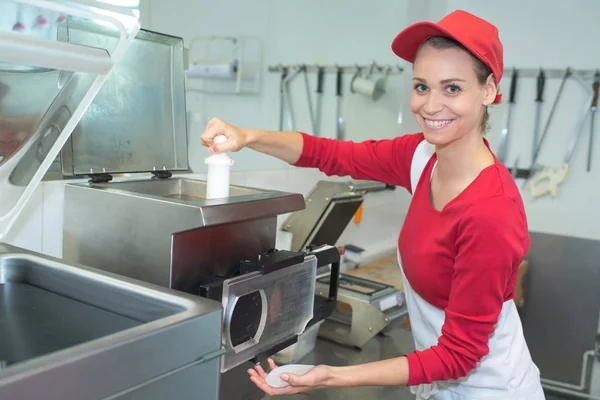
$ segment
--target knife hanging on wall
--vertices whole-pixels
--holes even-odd
[[[337,117],[336,124],[337,122],[336,139],[339,140],[344,140],[345,132],[344,121],[342,115],[342,75],[343,71],[342,68],[338,67],[337,72],[337,80],[336,84],[337,88]]]
[[[510,125],[511,121],[513,104],[515,103],[516,89],[517,85],[518,73],[516,68],[513,68],[513,72],[512,76],[509,96],[508,113],[507,120],[505,128],[501,130],[499,141],[499,148],[498,152],[497,157],[500,162],[504,164],[505,162],[508,150],[508,137],[510,129]]]
[[[545,76],[544,71],[540,68],[537,80],[537,93],[535,101],[536,103],[536,111],[535,118],[533,139],[532,144],[531,154],[532,160],[535,156],[535,152],[539,142],[539,137],[541,121],[541,111],[543,99],[543,94],[545,83]]]
[[[593,98],[590,111],[591,114],[590,129],[588,148],[587,163],[587,172],[591,172],[591,163],[593,151],[594,127],[594,121],[597,110],[598,101],[600,85],[600,71],[597,71],[594,76],[594,81],[592,86],[593,90]]]
[[[317,94],[315,116],[315,126],[316,128],[314,132],[315,136],[320,136],[321,118],[322,104],[323,92],[323,88],[325,68],[319,66],[317,76],[317,88],[316,92]]]

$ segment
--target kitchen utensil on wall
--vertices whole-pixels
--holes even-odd
[[[351,93],[357,93],[376,101],[384,92],[385,77],[383,76],[375,79],[371,78],[375,68],[376,68],[376,64],[373,62],[370,67],[368,72],[364,77],[362,74],[362,69],[357,66],[357,72],[351,80],[350,89]]]
[[[306,91],[307,101],[309,110],[309,114],[311,122],[311,126],[314,133],[317,129],[316,126],[316,122],[315,120],[311,96],[310,87],[307,74],[307,66],[303,64],[302,69],[304,80]]]
[[[508,137],[513,105],[515,102],[516,91],[518,75],[516,68],[513,68],[513,74],[512,74],[510,90],[508,106],[508,115],[506,125],[504,129],[500,132],[499,146],[497,154],[497,158],[501,163],[505,162],[508,150]]]
[[[590,111],[591,112],[590,129],[588,148],[587,168],[587,172],[590,172],[591,168],[591,162],[593,150],[594,126],[594,122],[597,109],[598,100],[600,85],[600,71],[597,71],[594,76],[593,91],[594,93]]]
[[[578,76],[572,73],[573,78],[579,82],[584,88],[588,94],[584,109],[578,121],[569,141],[562,165],[559,168],[545,167],[539,175],[530,182],[530,190],[531,198],[535,199],[546,194],[551,194],[554,198],[557,193],[558,187],[565,179],[569,169],[571,159],[580,136],[583,130],[583,125],[587,116],[592,111],[589,105],[593,102],[594,94],[593,89]]]
[[[535,100],[536,104],[536,111],[535,118],[533,140],[532,149],[532,160],[535,155],[535,153],[539,138],[540,125],[541,119],[541,110],[543,99],[543,94],[545,83],[545,76],[544,72],[541,68],[537,80],[537,95]]]
[[[338,67],[337,72],[336,92],[337,98],[337,116],[336,120],[337,126],[336,135],[336,139],[340,140],[344,140],[345,135],[345,131],[344,122],[342,115],[342,78],[343,72],[342,68]]]
[[[315,135],[318,136],[320,135],[321,117],[322,111],[323,89],[324,78],[325,68],[323,67],[318,67],[317,78],[317,91],[316,89],[317,96],[317,100],[315,116]]]
[[[565,83],[568,78],[573,75],[571,68],[567,68],[564,74],[559,88],[542,133],[541,137],[538,142],[533,155],[530,165],[528,169],[529,173],[527,178],[523,181],[523,187],[524,189],[528,181],[537,171],[541,170],[541,167],[536,164],[538,158],[543,145],[547,136],[548,130],[551,122],[556,111],[557,105],[563,91]]]

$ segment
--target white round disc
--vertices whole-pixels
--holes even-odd
[[[280,375],[286,373],[297,375],[303,375],[316,366],[313,365],[289,364],[277,368],[271,371],[268,375],[265,380],[267,384],[273,387],[284,387],[289,385],[288,383],[280,379]]]

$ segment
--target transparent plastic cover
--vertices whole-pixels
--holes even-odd
[[[108,75],[122,56],[140,28],[137,19],[131,10],[112,6],[94,1],[3,0],[0,4],[0,239],[5,236],[37,186],[102,86]],[[120,39],[110,48],[69,43],[68,27],[73,21],[110,30]]]
[[[284,341],[302,333],[313,316],[317,261],[315,255],[305,256],[303,263],[263,275],[257,272],[244,275],[226,281],[223,286],[223,302],[224,314],[223,343],[225,350],[221,370],[225,372]]]

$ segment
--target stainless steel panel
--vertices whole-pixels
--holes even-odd
[[[77,398],[104,398],[197,363],[218,360],[220,353],[220,336],[221,308],[218,303],[197,297],[180,294],[165,289],[38,254],[0,243],[0,283],[2,287],[2,320],[12,322],[2,329],[11,330],[9,346],[13,363],[0,371],[0,398],[37,398],[54,399]],[[206,380],[209,388],[218,378],[218,363],[213,362],[206,374],[194,380]],[[43,327],[44,332],[32,331]],[[149,348],[153,357],[148,357]]]
[[[219,361],[217,358],[207,362],[201,362],[187,366],[155,379],[119,394],[106,398],[106,400],[163,400],[167,399],[186,400],[215,400],[219,399],[226,400],[231,399],[231,397],[219,397],[219,388],[222,381],[218,378],[213,380],[207,379],[198,379],[207,376],[212,376],[213,372]]]
[[[188,164],[183,39],[141,29],[118,65],[114,69],[63,149],[61,156],[63,173],[67,176],[100,173],[146,172],[155,170],[188,170]],[[117,40],[112,31],[104,31],[97,27],[93,28],[71,20],[64,31],[71,43],[108,48],[114,46]]]
[[[243,230],[234,234],[229,229],[226,243],[230,248],[241,248],[221,253],[230,262],[239,262],[237,251],[258,250],[262,253],[275,245],[275,220],[277,215],[298,210],[305,206],[302,195],[234,187],[230,188],[232,197],[212,200],[199,199],[206,189],[206,183],[202,181],[174,179],[163,180],[127,181],[99,184],[66,184],[65,189],[63,240],[63,257],[67,260],[87,265],[166,287],[171,287],[171,272],[172,252],[171,235],[207,226],[272,218],[265,227],[258,223],[250,223],[255,231]],[[196,268],[205,268],[210,264],[220,265],[218,253],[207,250],[204,255],[195,255],[192,261],[203,261]],[[174,276],[178,283],[188,278],[178,278],[184,269],[189,273],[188,265],[176,260]],[[190,276],[190,285],[195,283],[195,276]]]
[[[582,357],[584,352],[594,349],[599,320],[600,308],[600,242],[593,240],[531,232],[532,241],[531,248],[527,256],[530,266],[525,282],[525,303],[520,311],[526,339],[534,361],[541,370],[542,377],[575,385],[579,385],[582,372]]]

